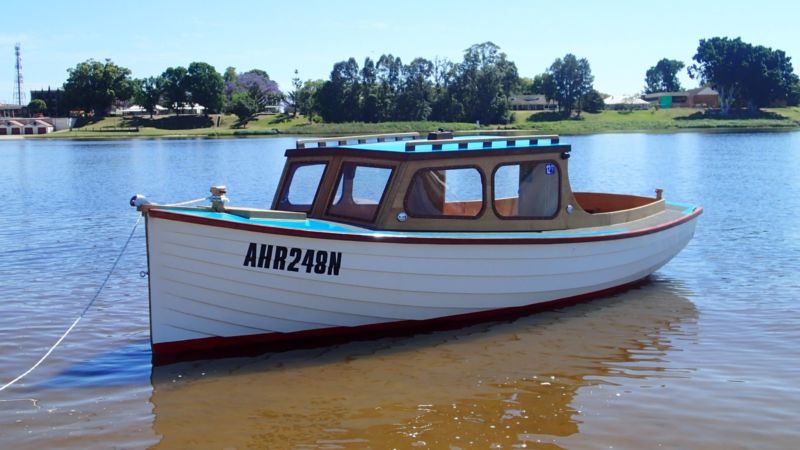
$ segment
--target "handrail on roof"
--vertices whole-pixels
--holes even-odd
[[[378,142],[384,142],[388,140],[398,141],[407,139],[416,139],[421,135],[417,132],[405,132],[403,133],[397,133],[377,134],[363,135],[347,136],[324,138],[316,138],[298,139],[296,142],[296,149],[302,149],[306,148],[306,144],[317,144],[318,147],[326,147],[326,143],[331,142],[337,142],[338,145],[347,145],[349,141],[357,141],[358,144],[363,144],[370,140],[374,139]]]
[[[433,150],[441,150],[443,144],[458,143],[458,149],[468,149],[468,143],[481,142],[483,148],[491,148],[492,142],[499,141],[506,141],[507,146],[511,147],[516,146],[517,141],[529,141],[530,145],[538,145],[539,139],[546,139],[550,141],[550,144],[559,144],[559,135],[528,135],[526,136],[487,136],[471,138],[462,138],[434,140],[412,140],[405,143],[405,151],[415,151],[417,145],[432,145]]]

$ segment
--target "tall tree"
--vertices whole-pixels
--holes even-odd
[[[576,106],[580,108],[578,101],[592,89],[593,78],[588,60],[584,58],[578,59],[572,54],[567,54],[563,59],[559,58],[554,61],[549,70],[549,73],[553,78],[555,86],[555,99],[566,116],[568,117]]]
[[[248,92],[237,92],[232,95],[232,99],[230,107],[230,111],[238,117],[238,126],[242,127],[246,127],[246,125],[253,115],[258,112],[258,105]]]
[[[135,102],[146,110],[152,118],[157,106],[161,101],[164,85],[164,80],[160,77],[148,77],[148,78],[136,80],[136,87],[134,97]]]
[[[403,88],[398,98],[398,102],[397,106],[399,119],[402,120],[423,121],[428,119],[431,113],[432,109],[431,105],[433,92],[433,84],[430,79],[433,73],[434,66],[432,62],[423,58],[416,58],[407,65],[403,67],[403,75],[404,79]]]
[[[540,81],[540,86],[541,94],[545,95],[546,102],[549,102],[556,99],[557,87],[553,75],[549,73],[544,73],[537,76],[536,80]]]
[[[768,106],[773,102],[788,102],[792,92],[792,88],[799,78],[794,73],[790,58],[781,50],[774,50],[760,46],[753,46],[746,62],[746,66],[742,74],[743,78],[741,96],[751,110]]]
[[[694,58],[695,64],[689,67],[689,73],[692,78],[696,78],[715,89],[719,92],[721,113],[726,115],[735,101],[748,105],[754,109],[777,100],[785,101],[790,97],[792,86],[798,78],[793,72],[790,58],[782,51],[746,43],[739,38],[716,37],[709,39],[701,39]]]
[[[300,113],[306,117],[309,121],[310,124],[316,115],[320,115],[319,106],[317,102],[317,93],[321,89],[325,82],[322,80],[306,80],[300,89],[298,95],[298,106]]]
[[[678,72],[684,68],[685,64],[678,60],[674,60],[663,58],[657,62],[655,66],[650,67],[647,71],[645,80],[646,84],[645,89],[645,93],[664,92],[675,92],[682,91],[683,89],[677,77]]]
[[[317,100],[319,104],[320,113],[324,120],[330,122],[346,122],[359,120],[361,116],[359,84],[359,70],[358,65],[354,58],[350,58],[346,61],[342,61],[335,64],[329,81],[326,81],[318,93]]]
[[[383,54],[379,59],[376,65],[376,71],[378,87],[377,90],[377,98],[378,120],[383,121],[396,119],[396,101],[401,89],[402,78],[402,69],[403,65],[401,59],[390,54],[387,55]]]
[[[432,107],[431,118],[435,120],[449,121],[454,120],[460,120],[464,115],[464,108],[462,102],[456,97],[454,85],[457,75],[458,69],[458,65],[444,58],[436,58],[434,61],[433,80],[434,84],[434,99],[432,103]]]
[[[256,102],[259,112],[268,109],[265,107],[277,105],[283,98],[283,94],[280,90],[278,85],[275,81],[271,80],[265,71],[257,69],[253,69],[237,76],[235,92],[241,92],[246,91]]]
[[[163,80],[163,93],[162,100],[167,107],[174,108],[179,111],[184,104],[187,103],[189,98],[187,82],[187,69],[181,66],[167,68],[161,76]]]
[[[723,115],[727,115],[734,101],[740,93],[742,86],[742,77],[740,72],[744,66],[749,49],[749,44],[742,42],[740,38],[734,39],[716,37],[709,39],[701,39],[696,53],[692,59],[697,62],[689,67],[689,76],[698,79],[703,83],[709,85],[719,93],[721,110]]]
[[[37,98],[30,101],[27,107],[30,114],[34,115],[41,114],[47,109],[47,105],[45,101],[41,99]]]
[[[130,69],[115,65],[109,58],[102,62],[90,59],[84,62],[77,64],[75,68],[68,69],[69,76],[64,85],[65,97],[70,105],[88,111],[94,111],[94,115],[101,116],[107,114],[114,101],[122,101],[130,99],[133,94],[133,84],[130,78]]]
[[[302,86],[302,82],[299,76],[298,71],[296,68],[294,71],[294,76],[291,81],[293,89],[288,95],[288,99],[291,105],[292,109],[292,116],[296,117],[298,112],[299,106],[299,93]]]
[[[454,97],[458,99],[463,106],[463,115],[459,119],[472,122],[477,121],[484,123],[505,123],[509,120],[508,113],[510,104],[508,98],[518,85],[519,77],[515,64],[507,59],[505,53],[501,52],[499,47],[491,42],[485,42],[480,44],[476,44],[465,50],[463,62],[458,65],[454,81],[450,88]]]
[[[186,75],[186,87],[192,102],[197,103],[205,107],[204,112],[206,115],[210,112],[219,112],[223,104],[223,94],[224,84],[223,77],[209,64],[202,62],[192,62],[189,66]]]
[[[237,75],[236,70],[234,67],[230,66],[225,69],[225,71],[223,74],[223,81],[226,83],[233,83],[236,81]]]
[[[366,56],[360,75],[361,98],[362,106],[362,119],[366,122],[377,122],[379,119],[379,104],[378,97],[377,70],[375,62],[370,58]]]

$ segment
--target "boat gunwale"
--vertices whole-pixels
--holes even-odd
[[[702,214],[703,208],[695,205],[692,211],[667,222],[639,229],[604,234],[545,237],[465,237],[461,235],[456,237],[438,236],[422,236],[344,233],[339,232],[295,229],[263,224],[238,222],[189,214],[161,209],[151,209],[146,212],[150,217],[187,223],[261,233],[326,240],[353,241],[385,243],[416,244],[449,245],[479,245],[483,244],[502,245],[537,244],[556,244],[593,242],[625,239],[657,233],[690,221]],[[381,230],[372,230],[379,234]]]

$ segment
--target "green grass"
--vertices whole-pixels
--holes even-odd
[[[233,115],[209,116],[164,116],[133,118],[108,117],[86,124],[71,131],[62,131],[42,136],[46,138],[110,138],[207,137],[228,137],[261,136],[279,134],[308,135],[337,135],[406,132],[414,131],[425,132],[441,128],[455,131],[478,130],[477,125],[470,123],[436,122],[394,122],[372,123],[355,122],[335,124],[323,123],[310,123],[302,116],[294,118],[284,115],[261,115],[248,123],[246,127],[237,127],[238,119]],[[562,119],[555,114],[530,111],[514,111],[515,121],[510,124],[494,126],[481,126],[480,130],[499,129],[551,134],[587,134],[607,132],[665,132],[685,130],[734,129],[794,129],[800,127],[800,107],[765,109],[755,115],[725,118],[720,118],[696,109],[670,109],[638,111],[605,111],[595,114],[583,113],[580,118]],[[113,131],[101,131],[116,128],[138,128],[139,132]],[[219,116],[220,124],[216,126]]]
[[[700,110],[684,108],[637,111],[603,111],[597,114],[583,113],[580,118],[572,118],[568,120],[541,120],[536,117],[543,114],[550,118],[553,114],[525,111],[516,111],[516,126],[524,123],[540,132],[562,134],[583,134],[619,131],[644,131],[653,132],[698,129],[786,129],[800,127],[800,112],[795,108],[772,109],[754,117],[740,118],[722,118],[706,115]]]

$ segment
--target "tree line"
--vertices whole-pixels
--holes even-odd
[[[68,78],[64,85],[64,98],[69,107],[104,115],[116,101],[133,101],[152,114],[158,105],[169,107],[195,103],[205,106],[205,113],[233,112],[244,124],[252,115],[286,102],[293,112],[328,122],[434,121],[503,124],[513,121],[510,100],[516,94],[538,94],[555,103],[563,118],[582,111],[595,112],[603,109],[603,95],[592,87],[594,79],[588,60],[569,54],[557,59],[543,72],[531,78],[520,77],[516,65],[491,41],[468,47],[458,63],[440,57],[433,60],[418,57],[405,64],[396,56],[385,54],[376,60],[367,57],[361,66],[352,58],[335,63],[328,79],[301,82],[296,70],[291,89],[286,95],[264,70],[255,69],[239,74],[231,66],[221,74],[205,62],[193,62],[186,67],[169,67],[161,75],[132,80],[130,70],[108,61],[87,60],[68,70]],[[800,83],[786,52],[727,38],[701,39],[688,71],[690,77],[720,92],[721,112],[726,115],[734,106],[757,108],[777,103],[797,104],[800,99]],[[644,93],[683,91],[677,76],[686,66],[682,61],[663,58],[646,71]],[[44,106],[38,103],[34,107],[40,111]]]
[[[202,62],[193,62],[187,66],[168,67],[161,75],[139,79],[130,78],[131,71],[114,63],[108,59],[102,62],[90,59],[68,70],[68,78],[64,85],[64,98],[70,109],[91,112],[98,116],[105,115],[115,103],[132,101],[153,115],[159,106],[174,108],[179,111],[186,105],[199,104],[205,108],[205,113],[233,112],[249,116],[280,103],[284,97],[277,83],[263,70],[255,69],[242,73],[237,73],[234,67],[228,67],[222,75],[212,65]]]
[[[362,121],[367,122],[429,120],[451,122],[472,122],[502,124],[512,121],[510,99],[516,93],[539,93],[556,102],[561,112],[567,117],[575,110],[597,111],[602,108],[602,97],[593,87],[593,78],[588,60],[568,54],[563,58],[557,58],[548,70],[533,80],[519,77],[517,66],[491,41],[470,46],[464,53],[463,60],[457,63],[437,57],[434,61],[419,57],[404,65],[401,59],[390,54],[383,54],[376,62],[367,57],[360,68],[355,58],[335,63],[328,80],[309,80],[297,89],[298,107],[301,113],[309,117],[318,116],[326,122]]]

